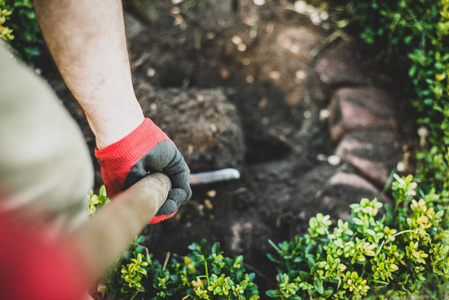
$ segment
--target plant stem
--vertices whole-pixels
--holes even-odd
[[[272,282],[272,280],[266,276],[266,275],[259,270],[252,266],[245,263],[243,263],[244,267],[253,271],[258,275],[256,276],[260,276],[261,277],[268,282]]]
[[[268,239],[268,243],[280,254],[282,254],[282,252],[280,248],[270,239]]]
[[[404,230],[395,234],[392,236],[393,238],[399,235],[406,233],[418,233],[418,229],[414,230]],[[381,250],[384,245],[385,244],[393,240],[389,239],[385,242],[385,240],[384,240],[379,248],[378,252],[376,253],[376,257],[379,254]],[[423,233],[423,235],[426,235],[430,237],[431,236],[427,233]]]
[[[139,293],[139,291],[135,293],[130,300],[133,300]]]
[[[207,282],[208,286],[210,286],[210,282],[209,278],[208,271],[207,261],[205,259],[204,263],[205,261],[205,270]]]
[[[165,270],[168,263],[169,258],[171,254],[171,253],[169,250],[166,255],[166,256],[163,266],[162,270]]]

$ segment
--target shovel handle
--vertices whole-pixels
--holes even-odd
[[[84,261],[89,273],[89,282],[93,283],[105,274],[105,273],[129,245],[133,238],[140,232],[161,206],[167,197],[168,193],[171,188],[171,183],[167,176],[161,173],[155,173],[144,178],[119,195],[110,203],[101,209],[98,213],[77,229],[69,239],[75,249],[79,250],[81,262]]]

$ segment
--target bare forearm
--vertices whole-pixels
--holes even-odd
[[[144,118],[140,107],[135,97],[132,85],[124,28],[123,13],[120,0],[34,0],[37,17],[46,42],[59,69],[66,83],[83,108],[93,131],[97,139],[97,147],[102,148],[117,141],[128,134],[142,123]]]

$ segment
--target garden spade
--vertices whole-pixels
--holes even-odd
[[[223,169],[212,171],[196,173],[190,174],[190,183],[191,185],[195,185],[208,184],[218,182],[232,180],[241,178],[240,177],[240,173],[237,169],[231,168],[227,168]]]

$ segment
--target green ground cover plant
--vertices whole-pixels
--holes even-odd
[[[162,264],[152,256],[148,248],[144,246],[145,236],[135,237],[134,241],[118,260],[105,277],[103,281],[101,292],[111,300],[116,299],[218,299],[255,300],[259,299],[258,286],[253,282],[256,274],[246,272],[242,255],[231,258],[223,256],[219,243],[215,243],[210,247],[204,239],[199,243],[193,243],[188,247],[189,251],[187,255],[183,256],[168,253],[165,262]],[[92,216],[100,208],[110,202],[107,197],[105,189],[102,185],[98,196],[91,191],[89,198],[89,212]]]
[[[395,174],[395,181],[392,186],[395,205],[384,205],[376,199],[371,200],[363,199],[358,203],[351,205],[352,214],[348,223],[341,220],[331,229],[332,223],[329,216],[318,215],[309,221],[309,234],[302,236],[296,236],[294,240],[289,242],[285,241],[277,245],[272,244],[276,252],[268,255],[270,259],[277,264],[279,273],[278,289],[266,291],[268,296],[278,299],[407,299],[427,297],[431,299],[445,299],[448,295],[449,263],[449,203],[433,190],[425,195],[419,195],[418,185],[411,175],[402,178]],[[385,214],[379,212],[384,206]]]
[[[43,38],[38,24],[36,18],[32,1],[30,0],[22,0],[18,1],[10,0],[0,0],[0,40],[2,40],[11,46],[11,47],[23,61],[33,66],[36,60],[39,56],[44,46]]]
[[[319,214],[309,222],[309,234],[295,237],[294,241],[272,244],[276,252],[268,257],[278,265],[279,275],[278,289],[267,291],[269,297],[280,299],[404,299],[418,298],[443,299],[448,297],[448,246],[449,162],[448,148],[449,139],[449,0],[398,0],[386,1],[368,0],[326,2],[325,7],[344,13],[342,18],[334,20],[337,30],[352,27],[365,42],[382,51],[386,58],[397,57],[408,66],[408,74],[412,91],[410,100],[418,116],[416,123],[421,147],[416,149],[416,178],[396,176],[392,187],[395,206],[385,205],[383,213],[378,212],[384,205],[375,199],[371,201],[364,199],[358,204],[351,205],[352,217],[347,223],[339,220],[332,230],[330,218]]]
[[[255,277],[255,273],[247,273],[243,265],[243,256],[238,256],[234,258],[224,257],[219,249],[219,243],[214,243],[212,247],[208,246],[205,240],[192,244],[187,248],[191,251],[185,256],[172,255],[171,262],[162,264],[151,255],[147,248],[142,245],[145,236],[137,237],[129,250],[125,252],[122,258],[110,272],[105,282],[107,294],[111,295],[111,299],[242,299],[259,300],[257,285],[253,281]]]
[[[107,196],[105,185],[101,186],[99,190],[98,195],[94,194],[93,190],[91,190],[88,196],[89,200],[89,205],[88,207],[89,215],[95,215],[96,212],[111,201],[109,199]]]

